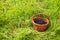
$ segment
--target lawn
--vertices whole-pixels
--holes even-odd
[[[0,0],[0,40],[60,40],[60,0]],[[35,30],[34,29],[32,25],[32,16],[35,14],[42,14],[43,13],[49,16],[50,20],[50,23],[47,30],[43,32],[39,32]]]

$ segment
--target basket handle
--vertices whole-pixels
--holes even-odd
[[[47,16],[47,19],[50,20],[49,18],[50,17],[45,14],[36,14],[32,16],[32,18],[33,20],[35,16],[40,16],[38,15]]]

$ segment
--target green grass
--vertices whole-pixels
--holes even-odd
[[[0,40],[60,40],[60,37],[59,39],[60,35],[60,0],[0,0]],[[31,20],[33,15],[37,13],[40,13],[38,14],[42,13],[47,14],[49,16],[50,20],[50,24],[48,28],[45,32],[39,32],[35,30],[34,29],[32,25],[32,24]]]

